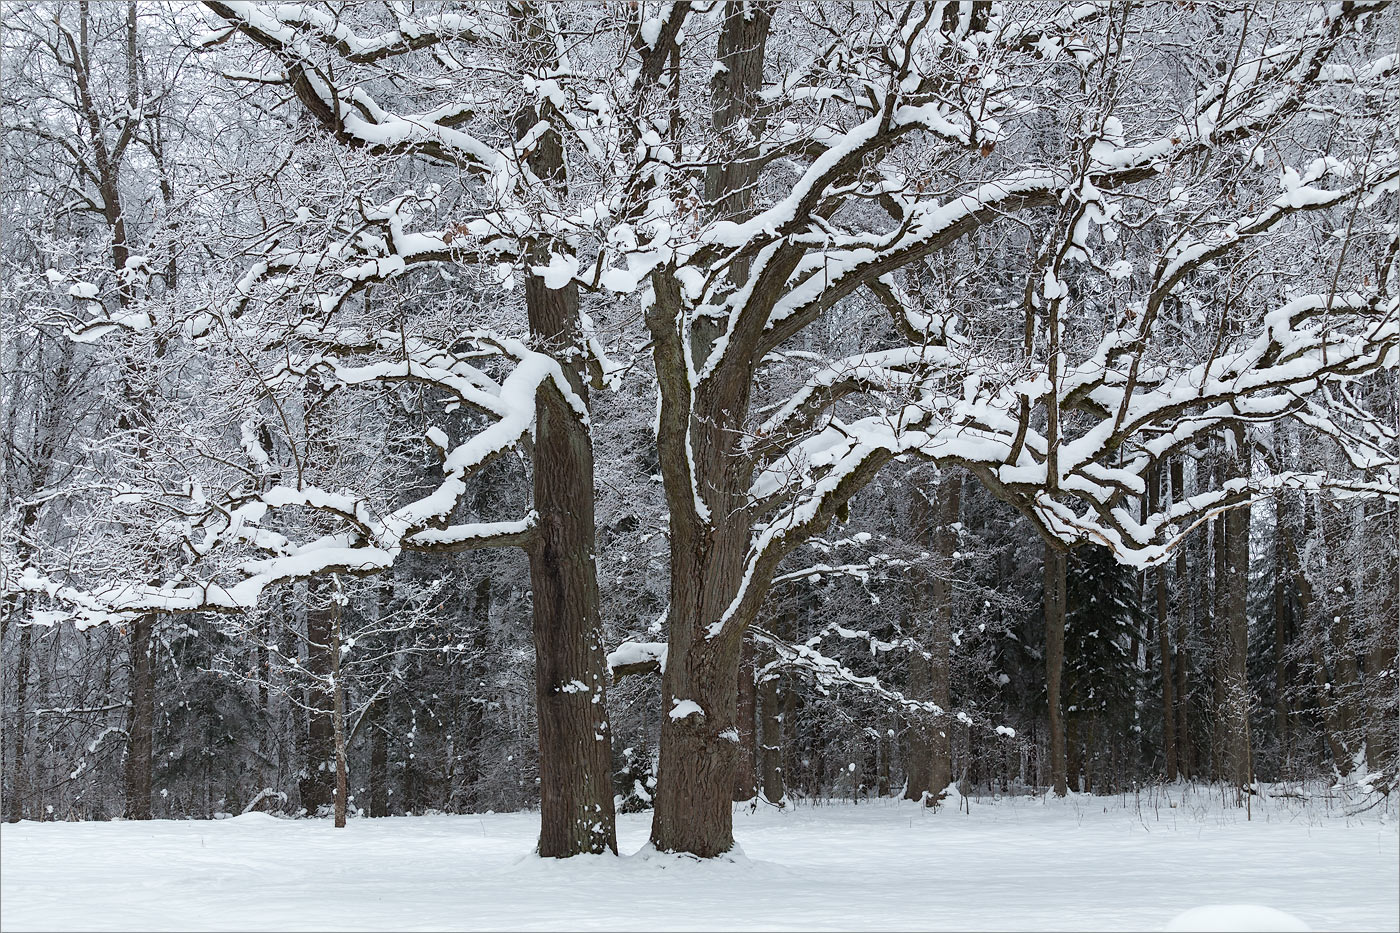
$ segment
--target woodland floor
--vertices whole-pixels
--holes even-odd
[[[894,800],[736,812],[736,833],[743,855],[708,865],[644,851],[650,814],[620,817],[622,857],[543,861],[531,855],[538,818],[532,813],[355,820],[339,832],[327,821],[290,821],[256,813],[223,821],[23,823],[0,827],[0,926],[5,930],[157,930],[708,929],[1158,930],[1192,907],[1227,904],[1263,905],[1287,912],[1317,930],[1400,930],[1400,837],[1395,803],[1356,815],[1339,799],[1256,799],[1251,822],[1208,790],[1173,787],[1136,797],[979,798],[932,813]]]

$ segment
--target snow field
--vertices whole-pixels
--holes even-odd
[[[991,930],[1202,929],[1201,920],[1226,918],[1274,929],[1361,930],[1400,930],[1400,844],[1394,807],[1348,818],[1340,807],[1278,799],[1256,801],[1252,823],[1208,792],[1173,789],[1139,797],[979,798],[932,813],[895,800],[735,811],[741,854],[708,864],[646,850],[649,813],[618,818],[623,857],[585,857],[557,863],[531,855],[539,818],[533,812],[357,820],[338,832],[329,821],[288,821],[257,813],[222,821],[23,823],[0,827],[0,925],[6,930],[431,930],[435,929],[804,930]]]

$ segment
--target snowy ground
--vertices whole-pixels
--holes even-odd
[[[651,854],[551,862],[531,856],[537,817],[523,814],[356,820],[339,832],[327,821],[284,821],[258,813],[220,822],[22,823],[0,827],[0,927],[7,931],[50,929],[137,930],[722,929],[1117,929],[1160,930],[1185,911],[1205,905],[1262,905],[1287,912],[1317,930],[1400,930],[1400,844],[1394,807],[1349,818],[1339,805],[1274,799],[1257,802],[1251,823],[1204,792],[1168,791],[1165,796],[973,799],[970,807],[927,814],[911,804],[889,801],[738,813],[735,832],[744,854],[728,862],[704,864]],[[619,831],[624,852],[637,853],[645,843],[649,816],[623,816]]]

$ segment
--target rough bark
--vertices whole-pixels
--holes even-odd
[[[538,391],[533,467],[533,493],[539,528],[529,548],[540,771],[541,815],[540,856],[561,858],[586,853],[617,852],[611,772],[611,742],[606,701],[607,666],[604,654],[595,559],[594,464],[591,434],[586,420],[555,385],[546,382]],[[571,283],[554,290],[532,274],[524,283],[531,339],[562,366],[574,398],[586,406],[588,399],[577,286]],[[512,16],[532,62],[545,65],[554,61],[556,50],[544,22],[543,9],[531,2],[513,5]],[[547,185],[562,189],[567,183],[563,144],[557,130],[543,133],[528,160],[531,170]],[[519,113],[516,129],[522,133],[552,115],[551,105],[544,101]],[[531,249],[532,264],[547,264],[553,244],[541,242]]]
[[[558,389],[548,383],[539,390],[533,464],[534,505],[539,517],[536,536],[529,549],[540,765],[541,815],[540,855],[548,858],[617,850],[611,775],[611,744],[606,702],[606,661],[604,656],[595,561],[594,468],[589,428]],[[531,331],[562,363],[575,396],[586,401],[587,391],[578,357],[567,350],[581,345],[576,286],[551,291],[533,275],[525,284]]]
[[[686,852],[704,858],[718,856],[733,848],[731,804],[733,773],[738,754],[737,733],[733,732],[737,705],[734,684],[738,671],[738,645],[709,644],[693,646],[686,644],[682,664],[669,661],[663,683],[662,753],[651,841],[662,851]],[[673,616],[670,658],[676,659],[677,628],[696,628],[688,619],[678,626]],[[682,716],[676,715],[694,707],[701,711]]]

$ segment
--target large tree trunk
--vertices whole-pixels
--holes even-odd
[[[671,595],[668,662],[662,684],[663,709],[658,786],[651,838],[656,849],[712,857],[731,850],[734,772],[739,756],[736,689],[743,633],[732,625],[719,635],[710,628],[728,612],[741,585],[753,518],[746,509],[751,469],[739,455],[740,423],[749,406],[750,372],[691,384],[676,324],[681,307],[680,284],[652,277],[656,298],[648,312],[662,401],[658,448],[671,514]],[[707,171],[705,201],[714,217],[737,220],[751,211],[758,168],[756,141],[762,130],[758,106],[772,7],[767,3],[730,3],[725,6],[711,85],[714,129],[731,152],[730,160]],[[722,325],[696,325],[689,335],[695,359],[705,357]],[[728,274],[736,287],[745,283],[747,266],[739,263]]]
[[[721,855],[733,847],[731,806],[733,775],[738,753],[735,679],[738,673],[738,645],[707,643],[686,645],[684,665],[675,663],[676,630],[682,628],[696,629],[695,623],[678,622],[673,615],[670,659],[664,679],[660,769],[651,841],[659,850],[689,853],[705,858]]]
[[[1068,793],[1065,732],[1061,709],[1061,682],[1064,659],[1067,554],[1047,541],[1044,547],[1044,612],[1046,643],[1046,673],[1051,776],[1054,792],[1057,796],[1064,796]]]
[[[586,853],[617,852],[611,772],[611,742],[606,700],[607,667],[604,653],[595,560],[594,461],[589,424],[557,387],[547,381],[538,391],[533,467],[533,492],[539,527],[529,549],[537,706],[541,819],[540,856],[561,858]],[[538,276],[528,275],[524,284],[531,339],[560,363],[573,394],[586,407],[588,399],[577,284],[551,289]],[[531,65],[550,68],[558,55],[540,7],[532,2],[513,5],[512,14]],[[543,132],[528,160],[531,169],[546,184],[562,191],[567,182],[563,145],[558,131]],[[522,135],[541,120],[560,119],[546,100],[519,113],[516,128]],[[530,250],[530,263],[544,265],[561,245],[541,241]]]
[[[757,794],[756,779],[756,739],[755,730],[756,708],[756,686],[754,682],[754,649],[752,637],[745,637],[742,647],[737,687],[738,693],[738,716],[739,756],[736,768],[733,797],[735,801],[749,801]]]
[[[590,429],[557,388],[547,383],[539,390],[533,464],[534,507],[539,516],[536,536],[529,549],[539,743],[541,823],[539,854],[545,857],[567,857],[583,853],[617,852],[611,773],[611,743],[606,702],[606,669],[595,562],[594,469]],[[574,394],[586,402],[587,391],[576,349],[582,345],[576,286],[551,291],[534,276],[527,279],[526,292],[531,331],[563,365]]]
[[[151,820],[153,731],[154,723],[154,671],[152,645],[154,618],[144,614],[133,622],[129,636],[129,650],[127,750],[124,766],[125,818],[135,820]]]

